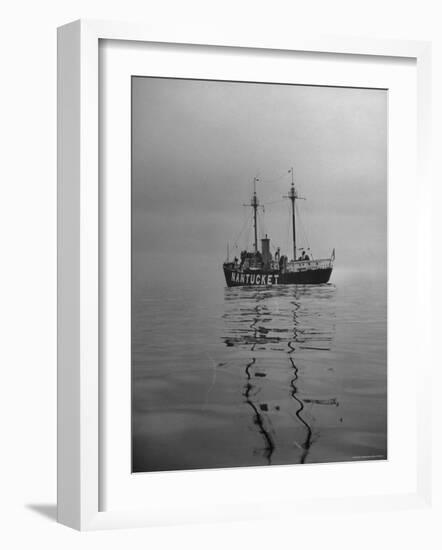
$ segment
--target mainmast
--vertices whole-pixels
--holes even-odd
[[[256,188],[256,183],[260,179],[254,176],[253,183],[253,195],[251,199],[251,203],[243,206],[250,206],[253,208],[254,230],[254,250],[256,254],[258,251],[258,236],[257,231],[258,233],[257,224],[257,210],[259,206],[259,201],[257,197]]]
[[[289,171],[291,174],[292,179],[291,183],[291,187],[289,193],[286,197],[290,199],[292,204],[292,221],[293,243],[293,258],[296,262],[296,232],[295,205],[295,201],[298,197],[294,185],[294,172],[292,167]]]

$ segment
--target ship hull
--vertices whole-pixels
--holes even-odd
[[[248,271],[243,272],[239,270],[232,269],[228,267],[223,267],[226,283],[228,287],[246,286],[265,287],[277,285],[296,285],[323,284],[329,281],[332,271],[332,267],[316,269],[307,269],[302,271],[288,272],[282,273],[279,271],[272,271],[272,272],[260,270]]]

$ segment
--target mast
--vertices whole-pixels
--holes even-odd
[[[254,249],[256,254],[258,250],[257,224],[257,210],[259,203],[256,192],[256,182],[259,181],[258,178],[254,177],[254,191],[252,199],[252,205],[254,212]]]
[[[296,230],[295,207],[295,202],[296,198],[298,198],[295,190],[294,183],[294,172],[292,167],[289,171],[292,177],[291,186],[289,193],[287,197],[291,200],[292,206],[292,221],[293,243],[293,258],[296,262]]]
[[[253,195],[250,204],[243,206],[251,206],[253,209],[254,231],[254,250],[256,254],[258,251],[258,243],[257,214],[257,210],[259,206],[259,201],[257,197],[256,188],[256,183],[260,179],[254,176],[253,183]]]

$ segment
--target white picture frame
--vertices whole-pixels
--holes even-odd
[[[429,175],[430,78],[431,48],[429,43],[334,37],[288,37],[269,43],[263,38],[245,35],[241,38],[224,33],[222,37],[206,37],[203,32],[188,37],[184,31],[167,36],[157,36],[153,29],[140,25],[114,22],[76,21],[58,29],[58,385],[58,519],[60,523],[82,530],[136,526],[216,519],[216,514],[205,514],[205,502],[196,503],[189,513],[167,513],[167,508],[154,513],[151,508],[123,508],[103,512],[100,501],[101,465],[100,401],[101,397],[100,318],[100,229],[99,122],[99,40],[175,44],[179,56],[179,45],[203,45],[241,49],[261,49],[402,58],[412,58],[416,63],[418,88],[417,95],[417,150],[419,192],[417,210],[422,247],[419,252],[419,307],[422,313],[421,332],[426,341],[421,344],[430,349],[430,310],[431,238],[429,208],[432,190]],[[394,493],[353,498],[310,499],[302,504],[305,511],[325,510],[332,505],[334,511],[357,509],[368,511],[383,508],[426,506],[431,499],[430,404],[429,399],[431,361],[425,361],[420,367],[419,385],[416,389],[417,403],[417,489],[409,494]],[[259,502],[241,515],[233,507],[231,516],[219,512],[219,518],[260,517]],[[206,481],[211,472],[204,472]]]

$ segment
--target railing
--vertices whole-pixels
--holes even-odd
[[[333,267],[333,259],[318,259],[320,260],[294,261],[287,262],[286,269],[287,272],[291,272],[304,271],[314,269],[327,269]]]
[[[293,272],[311,270],[333,268],[333,258],[326,258],[328,259],[309,260],[305,261],[301,260],[287,262],[285,266],[285,272]],[[259,270],[263,268],[263,263],[255,260],[246,259],[242,266],[242,271],[251,270]],[[269,264],[270,270],[279,271],[279,263],[273,259]],[[240,263],[235,264],[232,262],[223,265],[228,265],[235,269],[240,269]]]

